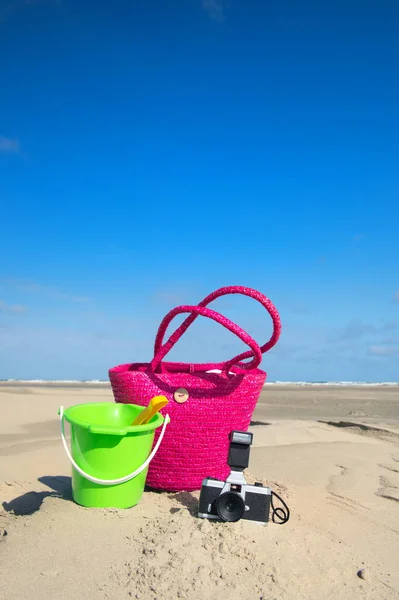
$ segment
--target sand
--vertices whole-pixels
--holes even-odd
[[[146,491],[140,504],[130,510],[84,509],[71,501],[70,469],[59,438],[57,410],[61,403],[66,407],[77,403],[113,399],[108,386],[0,384],[0,598],[5,600],[102,599],[242,599],[346,599],[361,598],[377,600],[399,597],[399,388],[395,387],[340,387],[266,386],[250,426],[254,439],[247,481],[262,480],[283,496],[292,511],[290,521],[282,526],[271,522],[266,528],[243,520],[234,524],[205,522],[196,517],[198,493],[157,493]]]

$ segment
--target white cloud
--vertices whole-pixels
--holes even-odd
[[[331,341],[344,340],[360,340],[368,336],[373,336],[375,342],[377,337],[381,338],[381,336],[389,334],[398,331],[399,327],[399,323],[393,320],[387,321],[383,321],[375,325],[369,323],[365,323],[358,318],[347,323],[344,328],[340,329],[332,336]],[[381,339],[377,342],[381,344]]]
[[[31,7],[39,6],[41,5],[54,6],[58,7],[62,6],[62,0],[11,0],[8,2],[0,2],[0,23],[4,22],[6,19],[8,17],[14,13],[23,10],[27,10]]]
[[[62,2],[62,0],[25,0],[25,5],[30,6],[35,5],[46,4],[50,5],[61,6]]]
[[[0,311],[6,312],[21,313],[26,311],[27,310],[25,306],[19,305],[9,305],[2,301],[0,301]]]
[[[299,304],[294,304],[290,307],[293,314],[300,315],[308,315],[315,314],[316,310],[312,310],[310,307],[305,304],[301,303],[297,303]]]
[[[202,0],[202,5],[203,9],[207,12],[209,17],[213,20],[219,21],[223,21],[225,19],[225,15],[224,4],[223,0]]]
[[[72,302],[86,302],[90,299],[84,296],[76,295],[64,292],[57,287],[45,285],[35,282],[22,280],[15,278],[4,278],[0,280],[0,286],[6,287],[10,287],[24,293],[36,293],[49,296],[60,299],[66,300]]]
[[[370,354],[378,356],[390,356],[398,354],[399,350],[399,347],[392,346],[374,345],[369,347],[369,350]]]
[[[20,149],[19,141],[17,139],[9,138],[4,136],[0,136],[0,152],[5,153],[18,153]]]
[[[154,297],[156,301],[170,306],[170,309],[174,308],[174,306],[180,305],[187,304],[186,298],[183,293],[179,291],[173,292],[164,291],[160,291],[155,293]]]
[[[343,340],[353,339],[351,340],[359,339],[366,335],[376,333],[376,327],[370,324],[364,323],[360,320],[355,319],[349,322],[338,334],[338,339]]]

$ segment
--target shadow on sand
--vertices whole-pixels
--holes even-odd
[[[61,498],[65,500],[72,501],[71,478],[64,476],[45,476],[38,478],[38,481],[48,487],[53,491],[40,491],[42,492],[31,491],[15,498],[9,502],[3,502],[2,505],[5,511],[12,513],[18,516],[31,515],[39,510],[45,498],[52,497]]]

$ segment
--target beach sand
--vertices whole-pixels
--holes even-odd
[[[186,599],[310,600],[363,598],[373,600],[399,598],[399,387],[350,387],[266,385],[250,425],[254,438],[247,481],[263,480],[285,499],[291,510],[290,522],[280,525],[270,522],[266,528],[243,520],[235,524],[213,523],[196,518],[199,493],[158,493],[146,491],[140,504],[130,510],[84,509],[71,501],[70,468],[59,438],[58,408],[84,402],[113,400],[109,385],[38,385],[19,383],[2,383],[0,387],[0,599],[8,600],[59,600]]]

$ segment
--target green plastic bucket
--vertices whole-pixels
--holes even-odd
[[[72,494],[75,502],[86,507],[99,507],[128,508],[137,504],[142,497],[149,464],[161,443],[169,417],[164,417],[159,413],[154,416],[147,425],[131,426],[131,424],[144,407],[135,405],[103,402],[76,405],[64,410],[59,408],[62,441],[67,455],[72,465]],[[65,438],[64,420],[69,421],[71,428],[71,453]],[[163,428],[154,449],[152,450],[156,428],[163,424]]]

